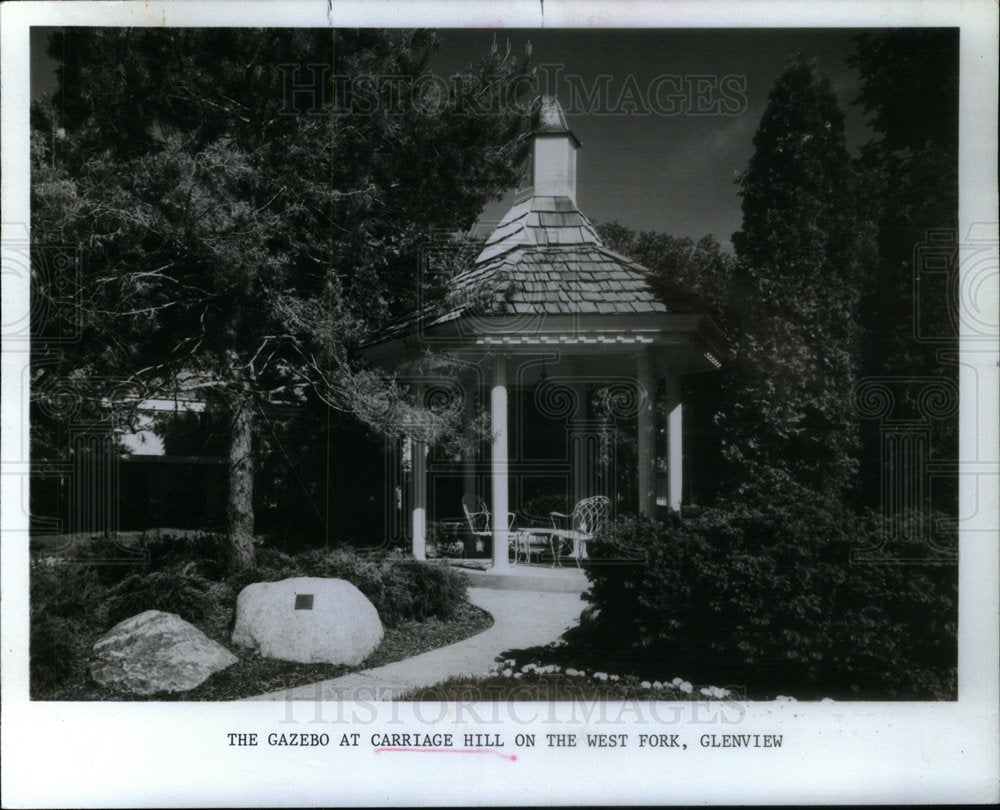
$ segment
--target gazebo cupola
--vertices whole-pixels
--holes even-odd
[[[529,193],[538,196],[565,197],[576,203],[576,154],[581,144],[568,127],[563,110],[554,98],[545,96],[542,100],[538,126],[535,132],[529,158],[529,175],[526,179],[530,181]]]
[[[606,247],[577,204],[577,150],[581,147],[556,99],[544,98],[530,153],[529,171],[523,179],[513,206],[494,229],[472,266],[453,277],[445,300],[419,309],[373,338],[364,350],[370,360],[411,378],[419,396],[424,389],[417,362],[430,349],[443,348],[466,364],[467,378],[462,381],[470,422],[477,405],[489,407],[491,431],[483,457],[464,461],[464,487],[482,494],[494,516],[521,511],[543,466],[526,449],[524,402],[533,397],[535,416],[565,431],[567,451],[560,463],[565,486],[556,494],[575,501],[615,486],[615,472],[601,469],[595,448],[591,401],[596,391],[614,388],[621,415],[637,425],[636,494],[630,508],[652,517],[658,505],[675,509],[681,505],[683,469],[681,379],[684,374],[715,370],[729,350],[708,313],[659,299],[648,284],[649,270]],[[414,556],[423,558],[428,514],[435,497],[428,489],[427,449],[416,439],[410,445],[409,524]],[[494,568],[508,565],[508,531],[505,521],[494,520],[492,551]],[[657,425],[657,411],[665,415]]]

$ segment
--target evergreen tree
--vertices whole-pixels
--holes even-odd
[[[720,418],[725,456],[732,462],[738,488],[764,495],[780,486],[837,494],[847,486],[856,468],[857,429],[850,399],[856,373],[858,274],[849,157],[845,144],[843,115],[827,79],[819,75],[813,65],[798,55],[776,80],[754,141],[755,152],[740,182],[744,228],[732,237],[738,261],[729,303],[742,317],[737,331],[738,357],[725,371],[725,407]]]
[[[848,62],[858,70],[863,87],[856,101],[868,115],[874,136],[864,147],[855,168],[861,178],[859,204],[866,221],[865,283],[860,312],[862,334],[861,373],[867,377],[891,377],[892,419],[922,419],[930,428],[930,450],[936,459],[957,459],[957,270],[955,263],[958,241],[958,29],[906,29],[890,31],[878,37],[863,35],[856,39],[857,52]],[[877,419],[862,423],[864,449],[858,492],[860,499],[876,506],[881,493],[882,426]],[[937,506],[952,513],[956,508],[955,481],[946,486],[939,479],[933,490]],[[930,413],[919,402],[931,381],[940,407]],[[928,258],[945,264],[945,272],[927,265]]]
[[[43,342],[72,318],[81,328],[79,341],[58,345],[32,372],[40,393],[73,379],[100,401],[114,379],[143,396],[186,388],[223,405],[231,415],[228,527],[234,565],[253,565],[254,421],[267,404],[313,402],[354,414],[379,429],[401,429],[408,406],[394,383],[363,368],[355,349],[369,331],[413,299],[420,243],[435,229],[467,226],[485,202],[514,181],[523,115],[513,88],[525,67],[495,48],[452,89],[424,78],[437,40],[432,32],[76,28],[54,35],[50,53],[62,62],[59,87],[52,104],[35,108],[33,146],[33,237],[35,244],[78,247],[82,285],[66,291],[52,278],[38,278],[34,295],[59,316],[36,322],[36,337]],[[446,430],[451,413],[437,424],[432,415],[422,423]]]

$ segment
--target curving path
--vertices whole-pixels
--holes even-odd
[[[470,587],[468,591],[470,601],[494,616],[494,625],[486,631],[459,642],[376,668],[364,670],[328,680],[257,696],[249,700],[311,700],[350,701],[393,700],[399,695],[418,687],[430,686],[453,676],[486,674],[494,665],[496,656],[506,650],[533,646],[553,642],[567,629],[576,624],[585,605],[578,592],[545,592],[525,590],[504,590],[491,587]]]

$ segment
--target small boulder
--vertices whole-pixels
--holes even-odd
[[[251,584],[242,590],[237,601],[235,626],[232,637],[234,643],[257,649],[263,657],[305,663],[358,664],[374,651],[383,638],[383,627],[375,607],[353,584],[341,579],[309,577],[298,577],[275,582]]]
[[[135,694],[148,695],[163,691],[182,692],[196,687],[214,673],[222,670],[238,661],[234,655],[176,614],[149,610],[125,620],[116,625],[94,644],[89,674],[99,684],[119,688]]]

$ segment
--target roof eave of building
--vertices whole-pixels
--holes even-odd
[[[504,348],[558,346],[567,351],[582,352],[597,350],[628,350],[642,345],[665,346],[694,342],[722,362],[732,359],[731,349],[721,330],[709,314],[703,313],[624,313],[620,314],[547,314],[519,316],[505,315],[464,315],[367,346],[361,352],[370,362],[389,367],[429,352],[455,350],[476,350],[484,352]]]

